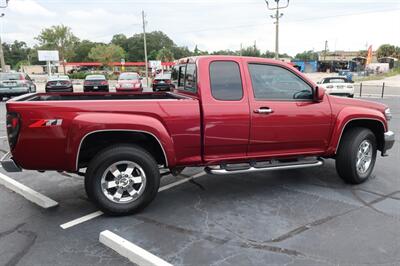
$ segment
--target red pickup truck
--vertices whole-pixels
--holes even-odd
[[[168,168],[172,174],[177,175],[187,166],[204,166],[208,173],[217,175],[321,166],[324,158],[336,159],[337,173],[348,183],[357,184],[366,181],[373,170],[378,149],[384,157],[394,143],[394,133],[388,130],[388,120],[392,117],[389,108],[383,104],[359,100],[326,95],[322,89],[290,65],[277,61],[259,58],[224,56],[205,56],[178,60],[172,72],[173,92],[131,94],[101,93],[86,94],[78,93],[29,94],[7,102],[7,129],[11,153],[2,160],[3,168],[8,171],[19,171],[23,168],[42,171],[48,170],[65,171],[85,175],[85,187],[88,195],[106,214],[121,215],[136,212],[147,205],[154,199],[159,188],[161,168]]]

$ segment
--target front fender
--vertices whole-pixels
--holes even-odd
[[[335,155],[337,151],[344,130],[349,123],[356,120],[371,120],[381,122],[386,133],[387,129],[387,123],[383,113],[377,110],[361,107],[354,107],[350,106],[342,109],[336,118],[336,122],[334,125],[333,131],[330,143],[328,150],[328,155]]]
[[[89,114],[80,114],[74,118],[67,134],[67,147],[66,151],[68,160],[69,169],[76,172],[78,169],[77,162],[81,144],[85,137],[95,132],[108,131],[131,131],[147,133],[155,137],[160,144],[164,152],[168,166],[172,166],[175,165],[175,151],[172,139],[168,131],[161,121],[153,117],[143,115],[131,114],[107,113],[91,113]]]

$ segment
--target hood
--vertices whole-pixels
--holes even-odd
[[[387,105],[381,103],[370,101],[358,99],[341,97],[334,96],[328,95],[330,102],[333,104],[345,106],[351,106],[368,108],[377,110],[383,113],[388,107]]]

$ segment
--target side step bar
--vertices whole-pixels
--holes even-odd
[[[282,170],[297,169],[315,167],[324,165],[324,161],[319,158],[315,160],[308,160],[292,162],[283,162],[271,161],[267,163],[263,163],[263,165],[258,166],[257,163],[253,164],[247,164],[247,167],[241,167],[244,165],[240,163],[240,167],[234,167],[236,166],[231,167],[227,165],[211,166],[205,167],[204,171],[210,174],[218,175],[235,174],[267,171]]]

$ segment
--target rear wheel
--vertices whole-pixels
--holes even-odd
[[[88,167],[85,179],[85,188],[89,198],[94,201],[103,212],[112,215],[125,215],[134,213],[139,211],[148,205],[155,197],[159,187],[160,177],[157,164],[153,157],[147,152],[139,147],[131,145],[117,145],[106,149],[93,158]]]
[[[342,138],[336,158],[336,170],[341,178],[348,183],[355,184],[359,184],[365,182],[370,176],[373,170],[375,164],[377,151],[376,137],[371,130],[364,128],[353,128],[347,131],[346,131]]]

